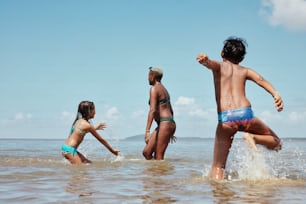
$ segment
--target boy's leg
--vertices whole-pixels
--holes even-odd
[[[221,123],[218,123],[216,131],[214,150],[213,162],[211,172],[211,178],[221,180],[223,179],[224,171],[226,164],[227,159],[232,143],[234,134],[238,131]]]
[[[254,135],[250,133],[245,133],[243,137],[244,140],[246,141],[250,148],[256,151],[258,151],[258,149],[255,142],[253,136],[254,138]]]
[[[265,124],[259,119],[258,118],[254,118],[247,132],[249,132],[244,135],[244,139],[246,139],[250,142],[253,142],[250,140],[253,140],[255,144],[259,144],[263,145],[267,148],[273,150],[280,150],[281,148],[281,141],[277,135]]]

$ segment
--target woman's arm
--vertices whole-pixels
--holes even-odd
[[[148,143],[150,136],[150,131],[152,123],[154,118],[154,114],[156,113],[157,101],[158,100],[156,91],[154,87],[151,87],[150,92],[150,108],[148,114],[146,127],[145,136],[145,142]]]

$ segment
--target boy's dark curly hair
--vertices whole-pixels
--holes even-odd
[[[236,64],[237,64],[243,60],[246,53],[246,48],[247,44],[245,40],[241,38],[234,37],[230,37],[224,41],[224,46],[222,51],[223,55],[223,59],[224,58]]]

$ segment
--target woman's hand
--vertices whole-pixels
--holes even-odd
[[[145,134],[145,138],[144,139],[146,144],[148,144],[148,143],[150,139],[150,133],[148,130]]]
[[[175,143],[177,139],[177,137],[173,135],[170,137],[170,141],[168,142]]]

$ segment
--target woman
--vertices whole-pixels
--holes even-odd
[[[144,157],[149,160],[153,158],[157,160],[163,160],[165,152],[170,141],[171,140],[175,141],[175,137],[174,134],[176,129],[176,125],[173,116],[173,110],[170,101],[170,97],[168,92],[166,88],[162,85],[161,80],[163,76],[163,72],[162,69],[155,67],[150,67],[149,70],[148,79],[149,83],[152,87],[150,89],[150,98],[149,102],[150,108],[148,115],[147,123],[146,127],[145,138],[146,145],[143,151]],[[150,136],[150,131],[153,120],[154,119],[157,124],[157,127]]]

